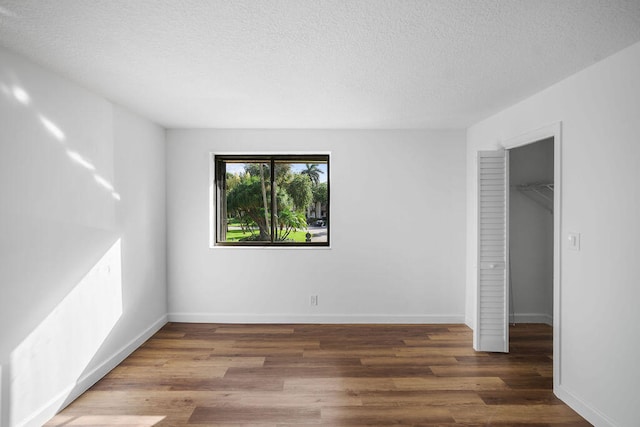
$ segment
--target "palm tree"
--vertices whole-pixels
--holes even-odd
[[[280,210],[278,220],[278,228],[276,230],[276,240],[283,241],[287,239],[291,232],[300,229],[306,229],[307,224],[304,212],[298,211],[292,211],[287,208]]]
[[[262,197],[264,209],[264,214],[265,226],[268,227],[269,225],[268,207],[266,194],[266,190],[264,172],[264,167],[263,163],[260,163],[259,166],[261,183]],[[262,236],[265,237],[267,236]]]
[[[324,173],[318,166],[317,164],[305,164],[306,168],[299,173],[309,176],[310,180],[315,185],[319,184],[320,174]]]

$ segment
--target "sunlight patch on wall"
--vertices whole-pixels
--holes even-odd
[[[107,190],[112,192],[114,189],[113,185],[107,180],[101,176],[97,174],[94,174],[94,178],[97,183]]]
[[[19,102],[24,105],[29,105],[31,99],[29,95],[25,90],[18,86],[14,86],[12,89],[12,93],[15,99]]]
[[[121,243],[119,238],[64,299],[12,353],[10,360],[10,376],[11,425],[19,424],[32,414],[33,409],[47,405],[50,399],[64,389],[71,389],[83,375],[87,367],[103,344],[122,314],[123,308],[122,298]]]
[[[119,193],[115,191],[113,184],[109,181],[101,176],[97,174],[94,174],[94,180],[102,187],[106,190],[111,193],[112,196],[115,200],[120,201],[121,197]]]
[[[41,123],[48,132],[55,138],[60,142],[65,142],[66,136],[62,130],[54,123],[46,117],[40,114],[38,117]]]
[[[61,143],[62,147],[71,161],[75,164],[82,167],[93,173],[93,179],[111,195],[114,200],[121,201],[121,195],[115,189],[113,184],[98,173],[94,173],[97,169],[95,165],[84,156],[77,151],[67,148],[67,136],[60,126],[43,114],[37,111],[34,105],[29,108],[38,119],[40,123],[48,133]],[[22,86],[15,84],[6,84],[0,81],[0,91],[9,99],[14,99],[24,106],[29,107],[32,103],[32,99],[29,93]]]
[[[79,165],[89,170],[89,171],[93,171],[96,169],[94,165],[85,158],[78,153],[74,151],[70,150],[67,150],[67,154],[69,158]]]
[[[3,93],[9,97],[13,97],[16,100],[21,104],[25,106],[29,105],[31,101],[31,98],[27,91],[22,88],[21,86],[15,85],[11,87],[3,83],[0,83],[0,89]]]

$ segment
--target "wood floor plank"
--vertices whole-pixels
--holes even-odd
[[[193,360],[187,359],[170,359],[166,361],[163,366],[167,368],[184,368],[195,367],[198,369],[215,368],[213,367],[226,368],[255,368],[264,366],[265,361],[265,357],[223,357],[209,356],[208,358],[200,360],[195,364]]]
[[[481,353],[486,357],[470,356],[455,356],[455,359],[461,364],[476,365],[476,366],[489,364],[490,365],[507,365],[512,366],[518,364],[532,366],[542,366],[551,367],[552,359],[546,355],[528,354],[524,355],[516,352],[507,354],[499,353],[495,353],[491,354],[487,353]]]
[[[284,390],[292,392],[305,393],[316,391],[333,391],[350,392],[380,390],[396,390],[394,380],[386,378],[321,378],[310,381],[304,378],[293,378],[284,380]]]
[[[204,406],[208,407],[221,406],[231,406],[264,407],[268,406],[279,407],[291,407],[320,408],[328,406],[363,406],[362,400],[357,394],[350,392],[324,391],[317,390],[313,392],[304,393],[297,391],[292,392],[284,391],[277,393],[272,393],[256,391],[228,392],[201,392],[201,395],[191,395],[191,400],[197,406]]]
[[[252,340],[237,340],[234,347],[239,348],[253,348],[251,349],[260,348],[294,348],[309,349],[320,348],[320,342],[316,340],[288,339],[254,339]]]
[[[273,356],[265,358],[264,367],[306,367],[310,368],[317,367],[321,367],[356,366],[363,366],[364,364],[361,358],[356,357],[332,358],[294,357],[282,356]]]
[[[119,415],[85,415],[76,417],[72,416],[66,418],[60,418],[56,421],[49,422],[44,426],[84,426],[88,427],[115,426],[140,427],[148,427],[158,425],[165,417],[161,416]]]
[[[200,379],[194,379],[179,381],[173,381],[170,385],[170,390],[177,390],[188,391],[192,390],[233,391],[253,391],[257,390],[271,392],[275,392],[283,390],[284,386],[284,381],[279,378],[255,378],[251,379],[241,378],[217,378],[212,380]]]
[[[249,348],[227,347],[221,347],[210,351],[208,356],[215,357],[263,357],[286,356],[297,356],[302,357],[305,350],[301,348],[277,347],[267,347]]]
[[[416,423],[427,423],[431,424],[447,422],[454,422],[454,419],[447,408],[436,406],[423,406],[411,408],[411,410],[394,406],[381,406],[377,407],[330,407],[322,409],[322,420],[325,425],[334,426],[348,425],[350,426],[354,424],[374,426],[386,426],[402,424],[407,425],[412,425]]]
[[[572,409],[565,405],[508,405],[486,406],[476,406],[460,408],[458,410],[452,407],[451,412],[457,423],[463,423],[480,422],[484,420],[490,419],[492,423],[524,423],[528,420],[537,423],[580,423],[576,425],[590,425],[577,414]]]
[[[469,330],[469,332],[453,332],[431,333],[427,335],[430,340],[434,341],[463,342],[468,345],[472,344],[472,334]]]
[[[223,407],[196,407],[189,419],[189,424],[206,424],[223,422],[232,423],[238,423],[291,422],[300,423],[311,422],[315,423],[320,420],[321,410],[317,408],[295,407],[280,407],[266,406],[262,407],[232,406],[227,406]]]
[[[481,405],[486,403],[477,392],[471,391],[444,391],[440,390],[434,391],[422,391],[391,390],[389,391],[382,391],[362,392],[358,393],[359,399],[361,399],[363,406],[386,406],[393,405],[399,407],[412,406],[416,405],[423,406],[447,406],[454,405],[458,407],[464,405]],[[496,397],[489,395],[488,400]]]
[[[455,365],[458,363],[455,357],[451,356],[412,357],[397,357],[364,357],[360,359],[361,364],[369,366],[427,366],[450,365]]]
[[[551,390],[513,390],[504,390],[482,391],[477,393],[484,403],[488,405],[549,405],[562,404],[562,402],[555,396]]]
[[[220,345],[219,343],[214,344],[211,340],[197,339],[164,339],[158,338],[146,342],[142,347],[144,349],[178,349],[182,350],[191,349],[208,349],[212,350]],[[228,346],[233,344],[224,343]]]
[[[328,358],[332,359],[336,358],[355,357],[359,358],[377,356],[382,357],[386,356],[395,357],[397,352],[395,348],[363,348],[359,349],[346,348],[342,349],[328,350],[323,349],[319,350],[304,350],[304,357],[315,358]]]
[[[89,390],[78,399],[73,406],[68,408],[66,413],[73,413],[76,406],[81,412],[89,408],[96,410],[112,409],[116,411],[146,407],[151,408],[162,408],[162,411],[171,411],[184,408],[192,410],[197,406],[205,407],[224,406],[274,406],[287,407],[292,406],[313,407],[336,406],[363,406],[363,400],[354,393],[333,391],[325,392],[317,391],[308,393],[290,392],[283,391],[278,393],[268,392],[257,390],[251,391],[173,390],[159,390],[151,393],[147,390]],[[117,407],[112,406],[114,401],[118,403]]]
[[[335,366],[313,367],[306,366],[282,367],[238,368],[228,368],[224,378],[252,378],[259,377],[294,378],[394,378],[408,377],[427,376],[432,375],[431,369],[426,366],[410,366],[403,365],[399,366]]]
[[[155,369],[151,369],[147,366],[118,366],[108,374],[108,378],[121,378],[125,379],[132,378],[153,378],[159,380],[163,380],[177,378],[220,378],[224,377],[228,369],[226,366],[200,366],[200,363],[205,361],[198,361],[198,364],[191,363],[186,365],[179,365],[167,363]]]
[[[497,377],[433,377],[429,378],[397,378],[392,381],[398,390],[423,390],[427,391],[440,390],[469,390],[473,391],[494,390],[500,390],[509,389],[503,380]]]
[[[482,376],[500,377],[507,376],[520,376],[527,377],[534,376],[538,377],[540,376],[534,367],[523,365],[509,365],[503,366],[495,364],[497,365],[471,366],[460,365],[450,366],[432,366],[431,368],[434,374],[441,377],[447,376],[452,377],[468,377],[473,376],[477,377]]]
[[[211,349],[172,348],[151,348],[145,344],[146,345],[138,349],[127,358],[126,360],[138,358],[146,358],[158,360],[163,359],[172,359],[195,360],[205,359],[211,357]]]
[[[262,326],[230,325],[231,326],[218,327],[215,332],[217,334],[235,334],[245,336],[253,334],[262,335],[271,335],[294,334],[294,327],[270,326]]]
[[[483,357],[482,355],[478,355],[471,347],[447,347],[419,346],[413,346],[415,347],[396,348],[395,357],[419,357],[442,356],[450,356],[455,357],[466,356]]]
[[[552,389],[553,385],[553,378],[538,376],[526,376],[522,377],[512,376],[504,376],[503,381],[512,389],[519,390],[538,390],[542,389],[545,390]]]
[[[49,422],[46,426],[126,425],[152,427],[224,426],[279,427],[308,426],[351,427],[364,426],[519,427],[555,427],[586,426],[590,424],[553,395],[552,327],[544,325],[513,325],[511,354],[474,352],[471,331],[466,325],[265,325],[188,324],[169,323],[111,372]]]

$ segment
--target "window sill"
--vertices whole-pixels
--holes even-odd
[[[267,250],[301,250],[305,251],[314,250],[331,250],[333,246],[281,246],[261,246],[257,245],[253,246],[249,245],[210,245],[208,248],[217,250],[221,249],[226,250]]]

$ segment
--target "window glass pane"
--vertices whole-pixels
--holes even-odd
[[[277,217],[276,239],[280,241],[297,243],[318,242],[328,242],[328,219],[327,215],[328,203],[328,173],[326,161],[293,162],[289,161],[276,161],[277,207]]]
[[[224,161],[225,171],[224,201],[222,202],[225,209],[222,217],[221,232],[219,241],[234,242],[271,241],[271,180],[270,163],[245,161],[241,162],[229,161]]]
[[[325,155],[294,155],[290,156],[278,155],[223,155],[215,156],[216,220],[216,243],[235,245],[310,245],[329,246],[329,157]]]

